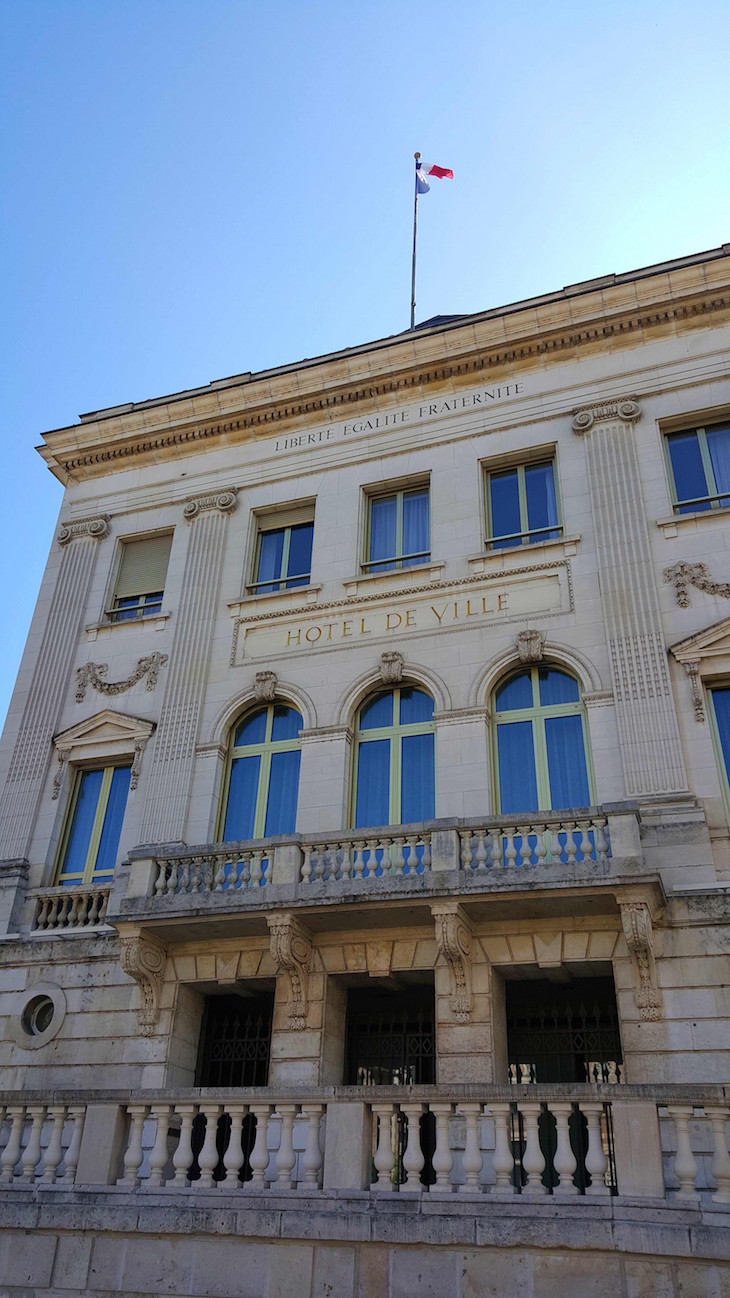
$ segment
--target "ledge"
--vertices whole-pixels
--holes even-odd
[[[406,593],[412,584],[411,577],[430,579],[435,585],[439,582],[446,565],[444,561],[428,561],[430,562],[374,573],[364,573],[343,581],[346,598],[354,598],[364,591],[373,594],[381,590],[385,593],[398,593],[402,591]]]
[[[555,539],[538,542],[527,545],[514,545],[496,550],[487,550],[467,558],[467,564],[472,575],[480,575],[515,567],[515,560],[521,555],[525,557],[537,555],[547,559],[553,556],[562,558],[575,556],[582,537],[578,534],[570,534]]]
[[[305,586],[296,587],[289,590],[274,590],[263,592],[249,592],[235,600],[229,601],[227,605],[232,616],[240,616],[243,612],[250,613],[260,603],[264,603],[269,610],[272,605],[286,609],[299,607],[317,603],[323,585],[311,583]]]
[[[730,518],[730,507],[713,510],[699,510],[684,514],[676,514],[656,520],[656,525],[664,535],[665,539],[674,539],[681,531],[696,530],[697,526],[705,526],[708,521],[718,521],[727,525]]]
[[[116,632],[123,628],[129,629],[133,628],[137,629],[144,627],[146,633],[152,630],[159,632],[164,630],[167,622],[172,616],[171,612],[167,611],[159,614],[121,621],[104,620],[98,623],[86,626],[84,630],[87,641],[94,641],[98,638],[105,638],[109,633]]]

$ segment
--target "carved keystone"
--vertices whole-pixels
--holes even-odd
[[[450,975],[450,1006],[458,1023],[466,1023],[470,1020],[472,1008],[472,985],[471,972],[472,930],[459,904],[455,902],[432,904],[431,911],[434,920],[437,946],[447,963]]]
[[[517,649],[521,662],[525,664],[534,664],[542,661],[544,655],[545,635],[537,629],[526,629],[518,633],[516,640]]]
[[[397,651],[389,651],[381,654],[379,668],[382,683],[388,685],[397,685],[403,680],[404,660],[402,655]]]
[[[620,904],[623,931],[631,957],[635,981],[635,1000],[641,1019],[655,1021],[661,1017],[662,1000],[657,978],[654,954],[653,929],[650,910],[645,902],[633,901]]]
[[[254,689],[254,698],[257,703],[268,703],[274,701],[277,685],[277,676],[275,672],[269,670],[257,672],[255,676]]]
[[[270,951],[278,972],[287,975],[289,992],[288,1013],[291,1029],[304,1030],[308,1006],[308,982],[312,959],[312,944],[310,931],[289,912],[267,916],[270,938]]]
[[[139,1013],[139,1024],[142,1035],[150,1036],[159,1019],[161,994],[167,955],[164,947],[152,938],[139,934],[121,937],[121,964],[123,971],[135,979],[141,991],[142,1003]]]

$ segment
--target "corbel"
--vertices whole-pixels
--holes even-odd
[[[657,977],[654,948],[654,938],[651,911],[646,901],[633,900],[624,902],[619,901],[623,932],[630,954],[635,979],[635,999],[641,1020],[656,1021],[661,1018],[662,1000]]]
[[[460,905],[456,902],[432,903],[431,912],[434,920],[436,939],[439,954],[443,956],[449,969],[450,981],[450,1007],[458,1023],[466,1023],[470,1020],[472,1009],[472,989],[471,962],[473,939],[471,928]]]
[[[121,964],[123,971],[136,980],[140,989],[142,1000],[138,1021],[141,1033],[145,1036],[150,1036],[159,1019],[161,995],[167,956],[166,950],[158,941],[140,933],[132,935],[121,935]]]
[[[289,912],[267,916],[270,938],[270,951],[278,972],[286,975],[289,989],[288,1014],[291,1029],[304,1030],[308,1008],[308,983],[312,960],[312,942],[309,930]]]

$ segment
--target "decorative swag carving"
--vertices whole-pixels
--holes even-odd
[[[710,595],[726,598],[730,598],[730,583],[715,582],[711,577],[707,565],[703,563],[690,563],[682,561],[664,570],[664,582],[673,585],[677,603],[682,608],[690,607],[690,588],[694,587],[699,590]]]
[[[168,655],[155,652],[139,659],[136,667],[129,677],[124,680],[116,682],[109,682],[105,679],[109,668],[107,664],[88,663],[77,669],[75,698],[78,703],[83,701],[88,685],[100,693],[109,696],[119,695],[132,687],[146,676],[146,690],[151,691],[155,689],[160,669],[168,660]]]

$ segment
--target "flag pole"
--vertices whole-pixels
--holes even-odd
[[[412,257],[411,313],[410,316],[410,329],[413,330],[415,326],[416,288],[416,262],[417,240],[418,194],[418,167],[421,154],[417,151],[414,155],[415,163],[414,190],[413,246]]]

